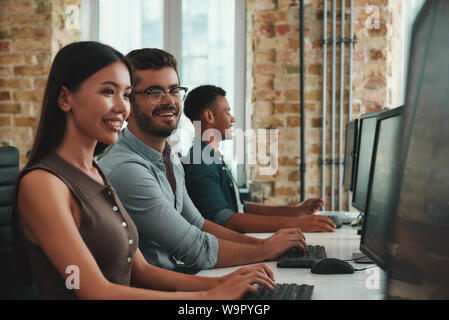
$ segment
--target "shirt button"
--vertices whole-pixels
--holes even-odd
[[[118,211],[118,207],[117,206],[113,206],[112,209],[114,212]]]
[[[127,223],[124,221],[123,220],[122,225],[125,229],[127,227]]]
[[[128,243],[129,241],[129,245],[133,245],[133,240],[131,239],[129,239]]]
[[[233,187],[233,184],[232,183],[228,184],[231,186],[229,187]]]
[[[128,257],[127,260],[128,263],[131,263],[132,259],[131,257]]]

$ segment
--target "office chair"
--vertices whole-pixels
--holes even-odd
[[[14,190],[19,170],[19,151],[14,147],[9,146],[7,147],[0,147],[0,299],[38,299],[38,292],[35,283],[27,285],[22,283],[19,278],[13,249],[12,232],[11,222],[14,199]]]

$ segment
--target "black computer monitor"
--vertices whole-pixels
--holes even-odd
[[[344,168],[343,181],[342,183],[345,188],[350,191],[353,191],[354,177],[354,170],[356,158],[356,154],[358,131],[358,119],[353,119],[355,120],[349,121],[346,125],[346,133],[344,161]]]
[[[403,107],[399,107],[383,113],[377,117],[377,122],[373,152],[372,157],[368,191],[360,245],[360,250],[372,261],[385,270],[387,269],[388,257],[386,245],[388,237],[388,225],[391,216],[394,212],[396,201],[395,193],[396,185],[396,179],[398,175],[398,160],[400,153],[400,145],[402,133]]]
[[[372,157],[377,120],[377,116],[381,114],[384,110],[361,115],[359,125],[359,136],[357,146],[357,151],[354,182],[352,206],[364,214],[368,189],[369,179]]]
[[[410,58],[402,143],[405,151],[401,157],[397,208],[392,220],[391,233],[387,246],[390,256],[387,289],[387,299],[449,299],[449,132],[449,1],[427,0],[414,25]]]

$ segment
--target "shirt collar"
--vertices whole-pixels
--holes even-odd
[[[130,131],[127,126],[122,132],[124,139],[140,154],[152,162],[158,164],[163,164],[163,157],[161,153],[146,144],[142,141]],[[163,153],[166,154],[171,152],[171,148],[168,142],[166,140],[165,147]]]

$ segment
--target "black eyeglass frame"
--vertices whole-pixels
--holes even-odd
[[[173,90],[177,90],[179,89],[184,90],[184,95],[181,101],[184,101],[187,95],[188,89],[187,87],[179,86],[178,87],[174,87],[167,90],[158,87],[148,88],[141,90],[135,90],[134,89],[133,94],[140,93],[144,93],[148,95],[150,97],[152,91],[155,90],[159,90],[163,92],[164,94],[163,96],[162,94],[161,100],[166,96],[164,95],[170,94],[170,95],[173,99],[174,97],[172,93]]]

